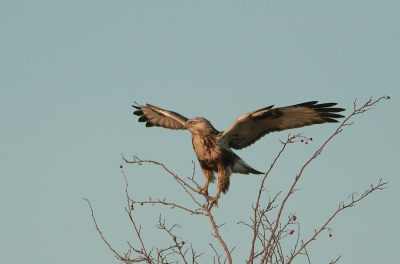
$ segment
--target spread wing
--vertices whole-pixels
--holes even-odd
[[[287,107],[275,108],[272,106],[265,107],[243,115],[238,118],[226,131],[222,132],[219,138],[219,142],[223,145],[236,149],[241,149],[249,146],[265,135],[271,132],[302,127],[316,124],[329,123],[334,123],[339,122],[334,118],[343,118],[344,116],[335,113],[344,111],[345,109],[331,107],[336,105],[336,103],[331,103],[317,104],[317,101],[312,101]]]
[[[133,114],[141,117],[137,120],[140,122],[146,122],[146,127],[158,126],[170,129],[184,129],[185,124],[188,119],[185,117],[175,112],[167,110],[162,109],[158,107],[148,104],[146,106],[142,106],[138,105],[139,106],[131,105],[137,109]]]

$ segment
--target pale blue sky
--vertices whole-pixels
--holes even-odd
[[[218,130],[224,130],[241,114],[269,105],[283,106],[314,100],[339,103],[340,107],[351,109],[355,98],[364,103],[370,96],[390,95],[392,99],[379,104],[377,108],[354,119],[355,123],[336,138],[305,172],[299,184],[300,189],[288,204],[285,215],[296,212],[302,228],[302,239],[307,239],[352,192],[362,192],[381,178],[389,182],[388,189],[374,194],[355,207],[343,212],[329,225],[333,230],[333,237],[324,234],[308,249],[313,263],[327,263],[343,254],[340,263],[397,263],[399,250],[398,225],[400,201],[399,188],[399,116],[397,108],[400,91],[400,2],[396,1],[267,1],[250,2],[226,1],[176,2],[134,1],[0,1],[0,145],[1,153],[0,180],[0,263],[119,263],[101,240],[93,225],[85,198],[92,202],[99,225],[107,239],[121,253],[126,252],[128,240],[137,246],[137,240],[125,212],[124,180],[120,170],[121,154],[159,161],[183,178],[192,175],[192,160],[196,160],[197,180],[203,182],[187,131],[171,131],[159,128],[146,129],[132,114],[134,102],[149,103],[178,112],[187,117],[202,116],[208,118]],[[233,256],[236,263],[243,263],[248,256],[250,230],[236,224],[239,220],[249,221],[251,205],[256,196],[260,175],[232,175],[230,191],[222,197],[215,215],[218,224],[226,223],[221,232],[230,248],[236,247]],[[155,228],[160,211],[170,224],[178,222],[183,226],[176,234],[206,253],[199,262],[213,263],[209,243],[219,245],[213,237],[207,220],[159,207],[140,207],[134,213],[141,225],[147,245],[161,246],[171,242],[168,236]],[[304,132],[315,139],[310,145],[296,144],[288,149],[267,183],[271,195],[287,189],[300,167],[334,130],[337,126],[330,124],[289,131],[294,133]],[[124,170],[130,183],[130,192],[133,199],[163,198],[188,204],[187,198],[170,176],[157,166],[125,166]],[[288,132],[270,134],[251,147],[236,153],[257,170],[266,171],[280,147],[279,139],[286,139]],[[289,246],[295,237],[286,239]]]

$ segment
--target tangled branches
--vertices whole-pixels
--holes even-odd
[[[252,210],[251,223],[240,221],[239,223],[249,228],[251,233],[250,249],[246,263],[292,263],[294,259],[303,256],[311,263],[307,247],[325,230],[332,231],[327,225],[342,211],[352,207],[363,199],[376,191],[385,189],[387,184],[381,179],[360,195],[353,193],[349,196],[349,202],[341,202],[338,207],[324,223],[310,236],[304,239],[300,234],[300,224],[297,220],[296,214],[284,215],[283,210],[294,192],[298,183],[303,177],[305,168],[317,157],[321,154],[327,144],[347,127],[354,123],[349,121],[356,115],[365,113],[375,107],[377,103],[384,99],[391,99],[386,95],[375,100],[371,99],[358,108],[355,102],[353,112],[345,119],[328,139],[316,150],[300,169],[293,181],[286,191],[281,191],[272,196],[265,197],[265,191],[266,181],[284,152],[290,144],[297,142],[307,142],[313,140],[301,134],[291,135],[282,143],[282,147],[276,156],[266,174],[262,178]],[[210,244],[214,257],[214,263],[233,263],[232,254],[234,247],[230,248],[219,231],[221,227],[216,224],[215,216],[213,213],[216,207],[201,190],[201,186],[195,181],[195,167],[191,176],[184,179],[175,174],[162,163],[151,160],[142,160],[135,155],[131,161],[122,155],[122,159],[126,164],[139,165],[146,163],[161,166],[182,189],[193,203],[191,207],[161,199],[149,199],[140,201],[132,199],[128,191],[129,184],[126,175],[122,172],[125,182],[126,205],[125,210],[135,232],[141,248],[135,248],[128,242],[129,249],[126,253],[120,254],[108,242],[98,226],[90,200],[84,199],[88,202],[96,229],[104,242],[115,255],[118,260],[124,263],[133,263],[137,262],[154,263],[198,263],[200,258],[204,256],[204,252],[199,253],[195,251],[193,244],[179,238],[174,233],[175,228],[181,228],[178,224],[167,225],[166,220],[159,215],[156,227],[171,237],[170,243],[160,248],[147,245],[142,237],[141,226],[137,224],[133,214],[136,205],[158,205],[178,209],[185,213],[205,218],[203,229],[206,229],[207,221],[213,235],[223,249],[224,254],[220,254],[212,243]],[[289,250],[282,246],[282,241],[287,237],[294,234],[294,230],[290,228],[293,224],[297,225],[297,237],[295,245]],[[273,210],[277,211],[275,217],[268,213]],[[333,261],[329,263],[338,263],[340,256]],[[267,205],[262,205],[264,200],[268,200]]]

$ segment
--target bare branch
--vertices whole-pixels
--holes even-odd
[[[182,187],[185,191],[200,208],[203,206],[194,198],[194,196],[188,191],[190,190],[201,195],[207,199],[209,197],[207,197],[196,189],[192,187],[182,179],[171,171],[163,164],[162,163],[151,160],[142,160],[137,157],[138,156],[133,156],[134,160],[133,161],[129,161],[121,154],[122,157],[125,162],[131,164],[138,164],[140,165],[144,163],[151,163],[160,166],[172,176]],[[191,210],[186,210],[189,211]]]
[[[303,173],[305,169],[322,151],[327,144],[337,135],[342,131],[345,126],[352,125],[347,122],[353,117],[353,116],[360,113],[364,113],[374,107],[376,103],[383,99],[390,99],[386,96],[383,96],[374,101],[370,98],[364,105],[358,108],[356,106],[356,102],[354,102],[354,110],[341,124],[335,131],[322,145],[303,166],[300,170],[293,183],[282,202],[277,216],[275,220],[275,225],[271,232],[271,234],[267,244],[264,248],[264,254],[261,262],[265,262],[269,253],[271,243],[275,238],[278,227],[283,209],[286,203],[289,198],[293,193],[295,191],[295,187]]]
[[[251,247],[249,257],[246,263],[254,263],[255,259],[260,258],[260,263],[276,263],[287,264],[292,263],[297,256],[301,255],[311,264],[311,259],[308,249],[311,242],[316,240],[317,236],[325,230],[333,231],[327,226],[340,212],[353,206],[375,191],[385,189],[388,183],[381,180],[375,185],[371,185],[369,189],[359,195],[355,192],[349,195],[349,203],[341,202],[329,219],[306,240],[301,240],[301,229],[295,213],[290,213],[286,219],[282,217],[284,208],[292,194],[299,189],[296,187],[306,168],[313,160],[321,154],[327,144],[344,129],[354,124],[350,119],[358,114],[362,114],[374,108],[379,101],[391,98],[387,96],[383,96],[375,100],[370,99],[358,108],[356,98],[353,111],[339,126],[333,133],[311,156],[300,169],[284,196],[281,196],[281,191],[273,195],[269,195],[265,187],[267,178],[290,143],[303,142],[307,143],[313,139],[302,134],[288,135],[286,141],[281,141],[282,147],[268,169],[261,182],[255,202],[252,206],[253,211],[249,223],[241,221],[237,222],[252,229]],[[84,198],[88,202],[95,227],[101,238],[118,260],[127,263],[141,262],[162,264],[167,263],[198,263],[198,259],[205,253],[197,254],[191,242],[190,247],[186,246],[188,241],[176,236],[174,228],[182,228],[178,223],[166,226],[166,219],[162,219],[159,213],[157,228],[173,240],[162,248],[146,247],[142,238],[141,227],[134,219],[133,214],[136,205],[157,205],[166,206],[172,209],[176,208],[193,215],[207,216],[213,231],[212,235],[218,240],[225,252],[226,258],[219,254],[212,244],[210,245],[215,254],[213,258],[214,263],[232,263],[232,253],[235,247],[230,250],[219,232],[219,228],[225,224],[218,226],[211,211],[216,205],[203,193],[199,191],[202,187],[195,181],[195,164],[192,160],[194,173],[185,181],[168,169],[164,164],[151,160],[142,160],[133,155],[133,160],[129,161],[121,154],[122,160],[129,164],[139,164],[148,163],[160,166],[181,186],[194,203],[194,208],[169,201],[165,198],[152,200],[150,196],[148,200],[140,201],[131,199],[128,190],[128,180],[122,170],[125,183],[125,192],[127,205],[125,209],[135,232],[141,248],[134,248],[131,243],[127,242],[129,247],[126,253],[120,254],[109,244],[98,227],[90,201]],[[281,243],[284,239],[293,235],[297,237],[288,253],[286,245]],[[265,203],[263,197],[267,192],[268,200],[266,206],[260,203]],[[202,204],[197,200],[203,196],[207,204]],[[329,263],[337,263],[341,256]],[[271,211],[277,212],[274,216],[270,217]],[[282,197],[282,201],[278,203],[278,197]],[[293,225],[297,225],[297,232],[295,229]]]
[[[97,224],[97,222],[95,218],[93,209],[89,200],[85,198],[82,198],[88,202],[91,212],[92,218],[94,222],[96,229],[100,235],[102,239],[112,252],[115,254],[116,258],[122,261],[130,263],[131,262],[140,262],[145,261],[149,263],[152,263],[151,259],[148,256],[145,250],[144,245],[143,247],[143,251],[134,250],[138,253],[143,256],[135,259],[130,259],[122,256],[115,251],[105,238],[102,233]]]
[[[219,233],[218,229],[215,222],[213,215],[211,213],[210,209],[206,206],[204,206],[204,208],[207,212],[212,226],[214,231],[215,236],[219,241],[222,246],[223,247],[227,257],[228,261],[229,264],[232,264],[232,260],[230,252],[226,244]]]

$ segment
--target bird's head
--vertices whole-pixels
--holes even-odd
[[[185,129],[189,130],[192,134],[196,134],[213,133],[218,133],[218,132],[207,119],[200,117],[194,117],[196,118],[192,118],[186,121],[185,128]]]

